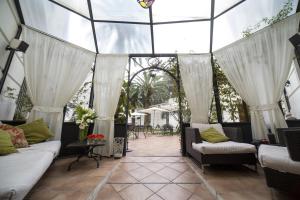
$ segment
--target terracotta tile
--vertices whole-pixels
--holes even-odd
[[[111,184],[111,186],[116,190],[114,191],[119,192],[124,189],[131,185],[132,184]]]
[[[141,184],[132,184],[132,185],[121,191],[120,194],[124,200],[144,200],[151,196],[153,193],[152,191],[143,185]]]
[[[48,200],[52,199],[59,194],[57,193],[59,192],[47,189],[36,189],[32,194],[25,198],[25,200],[27,199],[34,200],[39,200],[43,199],[44,200]]]
[[[166,166],[160,163],[141,163],[141,165],[154,172],[158,171],[165,167]]]
[[[139,167],[141,168],[138,168],[134,170],[129,171],[128,173],[132,176],[138,180],[141,180],[146,177],[152,174],[153,172],[143,167]]]
[[[201,179],[200,179],[196,173],[191,170],[188,170],[181,175],[176,178],[173,182],[176,183],[202,183]]]
[[[146,200],[164,200],[162,198],[155,194],[154,194],[149,198]]]
[[[169,180],[173,180],[181,174],[181,173],[171,168],[167,167],[166,167],[161,170],[155,173],[157,173],[157,174],[162,176],[163,177],[168,179]]]
[[[121,168],[127,171],[134,170],[142,166],[136,163],[122,163],[120,166]]]
[[[101,190],[98,194],[96,199],[99,200],[122,200],[122,199],[118,193],[113,189],[111,185],[107,184],[101,189]]]
[[[154,192],[155,192],[155,193],[163,187],[166,185],[164,184],[144,184],[144,185]]]
[[[167,185],[157,192],[157,196],[158,195],[164,199],[167,200],[187,200],[192,194],[192,193],[175,184],[167,184]]]
[[[157,174],[153,174],[145,178],[140,181],[142,183],[167,183],[171,182],[167,179]]]
[[[188,168],[189,170],[189,166],[187,164],[183,163],[171,163],[167,166],[169,167],[176,170],[180,172],[183,172],[187,170]]]
[[[108,181],[108,183],[137,183],[138,181],[126,172],[124,171],[119,171],[115,173],[113,173],[113,174]]]
[[[62,192],[55,196],[52,200],[67,200],[71,199],[82,200],[86,200],[88,198],[89,194],[90,193],[78,192],[80,191],[75,191],[69,190],[71,191],[66,191]]]

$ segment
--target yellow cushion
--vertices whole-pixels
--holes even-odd
[[[7,131],[1,130],[0,131],[0,155],[4,155],[17,152],[17,151],[13,144],[11,140],[11,136],[10,135]]]
[[[214,128],[210,128],[200,133],[202,139],[208,142],[213,143],[224,142],[229,140],[230,139],[226,136],[220,133],[215,129]]]
[[[53,137],[54,134],[52,134],[48,127],[43,120],[44,119],[39,119],[30,123],[20,125],[17,127],[23,129],[25,136],[29,144],[33,144],[42,142],[47,140],[52,137]]]

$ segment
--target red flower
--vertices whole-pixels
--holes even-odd
[[[86,137],[89,139],[100,139],[98,140],[104,139],[105,136],[102,134],[91,134]]]

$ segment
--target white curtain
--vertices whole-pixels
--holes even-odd
[[[179,64],[180,68],[180,72],[184,89],[191,112],[191,123],[208,123],[209,109],[211,104],[212,94],[212,74],[211,57],[209,53],[204,55],[178,55]]]
[[[96,67],[94,77],[94,107],[98,117],[95,121],[94,129],[94,133],[101,133],[105,135],[106,143],[105,147],[99,149],[100,153],[105,156],[109,156],[112,155],[112,147],[114,135],[114,115],[117,108],[118,103],[124,77],[127,61],[128,63],[128,55],[98,55],[96,61]]]
[[[271,128],[272,132],[275,133],[277,128],[287,126],[283,116],[278,105],[279,100],[282,95],[285,83],[287,79],[294,54],[294,48],[288,39],[296,33],[299,25],[299,13],[271,26],[265,28],[247,38],[245,38],[216,52],[215,56],[217,60],[231,84],[250,107],[251,115],[252,132],[255,139],[263,139],[267,138],[267,128]],[[268,119],[268,125],[265,124]]]
[[[95,57],[94,53],[88,51],[70,44],[62,42],[58,40],[42,34],[23,26],[24,40],[30,45],[24,56],[24,62],[25,76],[29,94],[34,106],[29,117],[29,121],[40,118],[43,118],[48,125],[51,131],[55,133],[54,139],[59,140],[61,136],[61,131],[63,119],[63,108],[66,104],[76,92],[82,84],[91,68]]]

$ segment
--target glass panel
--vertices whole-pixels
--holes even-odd
[[[121,24],[113,23],[95,23],[95,27],[98,41],[99,51],[102,53],[151,53],[151,41],[150,26],[146,25]]]
[[[158,53],[176,53],[174,52],[183,53],[205,53],[209,52],[210,34],[210,22],[194,22],[190,23],[184,23],[161,25],[155,25],[154,28],[155,52]]]
[[[206,18],[210,18],[211,12],[211,0],[200,0],[202,1],[196,0],[158,0],[153,3],[152,7],[153,13],[153,18],[154,22],[171,21],[184,20],[201,19]]]
[[[62,39],[80,46],[90,50],[95,51],[94,41],[93,38],[91,24],[89,20],[84,19],[84,18],[48,1],[32,0],[22,0],[20,2],[26,24],[47,33]]]
[[[93,12],[94,19],[97,20],[106,20],[127,21],[134,21],[145,22],[149,22],[149,10],[147,9],[142,8],[136,0],[113,0],[115,1],[107,0],[91,0]]]
[[[70,0],[72,1],[68,0],[53,0],[55,1],[81,14],[87,17],[90,17],[88,7],[87,0]]]
[[[229,8],[235,4],[241,1],[242,0],[215,0],[215,10],[214,12],[215,16],[216,16],[222,12]]]
[[[283,7],[283,5],[288,1],[284,0],[267,0],[263,1],[259,0],[247,0],[241,4],[215,20],[213,50],[216,50],[229,44],[243,37],[242,32],[246,30],[250,26],[254,26],[264,18],[266,17],[270,18],[276,15]],[[297,6],[298,0],[293,0],[293,10],[291,14],[295,12]],[[263,28],[265,24],[263,24],[258,28]]]

